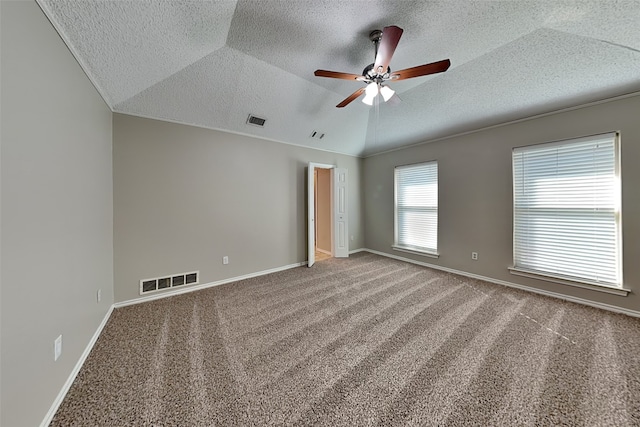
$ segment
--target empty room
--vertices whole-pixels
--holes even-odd
[[[640,190],[640,1],[180,0],[1,0],[0,5],[0,425],[4,427],[59,426],[370,425],[385,426],[640,426]]]

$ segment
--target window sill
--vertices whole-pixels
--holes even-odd
[[[393,245],[392,246],[392,250],[408,253],[424,256],[432,258],[439,258],[439,254],[434,252],[430,252],[417,249],[410,248]]]
[[[604,285],[575,281],[560,277],[518,268],[514,267],[509,267],[510,273],[519,276],[537,279],[549,282],[576,287],[622,296],[627,296],[631,289],[613,287],[613,286]]]

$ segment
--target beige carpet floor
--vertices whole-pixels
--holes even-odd
[[[200,291],[115,310],[51,424],[55,426],[163,426],[264,425],[395,426],[640,426],[640,320],[360,252],[347,259],[328,259],[310,268],[302,267]]]

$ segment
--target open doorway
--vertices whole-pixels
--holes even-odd
[[[329,229],[329,237],[324,239],[320,244],[320,248],[335,258],[348,257],[348,219],[347,202],[348,174],[346,168],[338,168],[334,165],[329,165],[310,162],[307,171],[307,184],[308,246],[308,260],[307,264],[310,268],[316,261],[317,237],[318,233],[326,233]],[[320,184],[320,194],[317,190],[317,181],[323,182],[326,177],[321,171],[319,176],[316,171],[325,170],[329,178],[328,191],[321,191],[327,187]],[[319,230],[316,223],[317,215],[323,216],[326,212],[327,206],[329,211],[329,221],[322,221],[329,226],[321,224]],[[329,192],[329,203],[315,202],[319,197],[324,199]],[[320,211],[316,209],[316,205],[321,205]]]
[[[316,232],[315,247],[315,255],[316,261],[321,261],[333,257],[332,230],[332,216],[331,193],[331,169],[315,168],[315,183],[314,187],[315,207],[315,228]]]

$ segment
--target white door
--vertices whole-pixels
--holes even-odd
[[[334,197],[333,222],[334,226],[333,251],[334,257],[348,257],[349,253],[348,238],[348,213],[347,204],[348,200],[347,189],[348,178],[347,169],[341,168],[335,168],[333,171],[333,193]]]

